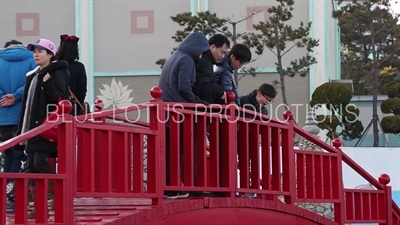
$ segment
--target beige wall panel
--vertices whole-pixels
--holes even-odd
[[[155,63],[159,58],[168,57],[172,49],[177,44],[170,38],[180,26],[173,23],[169,17],[178,13],[190,11],[190,0],[149,0],[145,1],[133,0],[131,1],[95,1],[94,6],[95,11],[94,16],[96,22],[94,26],[95,56],[95,71],[100,72],[119,71],[117,72],[130,71],[144,71],[159,70],[159,68]]]
[[[75,34],[75,1],[71,0],[43,1],[14,1],[0,0],[0,47],[2,48],[6,42],[12,39],[16,39],[22,42],[26,45],[30,43],[35,42],[40,38],[44,38],[49,39],[54,42],[57,47],[59,44],[59,38],[60,34]]]
[[[210,0],[210,11],[217,14],[219,17],[228,18],[235,22],[244,19],[254,11],[254,9],[262,11],[254,16],[254,17],[242,22],[237,25],[237,33],[252,32],[256,32],[252,26],[253,24],[257,24],[261,21],[265,21],[269,18],[268,7],[277,4],[275,0],[255,1],[250,0],[248,1],[240,1],[218,0]],[[293,13],[294,18],[287,23],[291,25],[295,28],[299,27],[301,21],[305,23],[309,22],[308,15],[308,1],[296,1],[294,7],[295,9]],[[265,49],[264,54],[258,57],[254,52],[253,54],[258,60],[248,65],[253,67],[270,68],[275,68],[276,56],[267,49]],[[305,55],[306,51],[303,49],[299,49],[293,48],[289,53],[285,55],[283,59],[284,65],[289,65],[290,61],[297,59]],[[231,32],[233,27],[228,27]],[[288,43],[289,48],[292,43]],[[243,41],[239,40],[240,44]]]

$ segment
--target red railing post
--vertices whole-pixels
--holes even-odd
[[[160,98],[162,95],[162,90],[158,86],[154,86],[151,90],[150,93],[153,98],[154,99],[149,102],[157,104],[149,108],[149,114],[150,129],[157,131],[156,136],[148,136],[147,141],[147,186],[149,192],[155,192],[158,197],[156,198],[152,198],[152,205],[161,205],[163,198],[163,192],[165,177],[165,137],[165,123],[162,121],[165,121],[165,112],[163,108],[163,102]]]
[[[237,106],[236,108],[233,102],[235,99],[235,94],[232,92],[228,92],[226,97],[229,105],[226,109],[225,114],[225,118],[223,118],[223,122],[222,127],[224,133],[225,133],[223,142],[222,147],[222,157],[227,157],[229,161],[222,161],[222,168],[223,172],[228,171],[228,174],[222,174],[222,186],[228,185],[229,189],[229,193],[224,196],[232,198],[236,196],[237,184],[237,141],[231,141],[236,140],[237,136],[237,119],[235,114]]]
[[[342,152],[340,148],[342,145],[342,143],[340,139],[337,138],[332,141],[333,146],[337,149],[337,161],[336,165],[333,165],[333,177],[332,184],[337,184],[337,188],[333,190],[333,198],[337,199],[337,197],[340,201],[340,203],[335,203],[334,206],[334,221],[338,223],[339,224],[344,224],[345,218],[345,205],[343,180],[342,171]]]
[[[289,126],[288,130],[282,131],[282,160],[283,168],[282,166],[283,184],[283,191],[289,191],[291,196],[285,196],[285,204],[292,204],[296,198],[296,186],[295,167],[294,144],[293,118],[293,112],[289,110],[286,110],[283,115],[285,120],[289,122]]]
[[[386,217],[386,221],[385,225],[392,225],[393,223],[392,210],[392,191],[391,186],[386,186],[390,183],[390,179],[389,175],[385,174],[381,174],[378,179],[379,182],[383,185],[384,185],[385,197],[385,207]],[[384,224],[379,224],[382,225]]]
[[[55,210],[54,220],[56,223],[73,224],[74,220],[74,209],[73,200],[75,191],[74,187],[76,183],[75,162],[76,141],[75,122],[72,116],[66,113],[60,116],[63,120],[63,123],[58,126],[58,174],[65,174],[65,180],[54,180],[54,212]]]

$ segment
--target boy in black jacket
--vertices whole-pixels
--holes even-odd
[[[240,97],[240,103],[241,107],[250,110],[261,113],[262,114],[268,115],[268,111],[265,106],[270,103],[272,103],[274,98],[275,98],[277,93],[275,89],[272,85],[265,83],[264,83],[257,89],[255,89],[247,95],[243,96]]]
[[[270,84],[264,83],[259,88],[254,90],[247,95],[240,97],[240,101],[241,107],[246,109],[260,113],[268,116],[268,111],[265,106],[270,103],[272,103],[274,98],[275,98],[277,93],[274,87]],[[237,140],[238,148],[239,152],[242,145],[241,141],[244,141],[240,137],[240,133],[239,131]],[[245,193],[243,197],[249,198],[253,198],[256,196],[251,193]],[[248,118],[255,117],[248,114],[244,113],[244,116]],[[241,155],[238,151],[238,155],[239,165],[241,162]],[[253,133],[250,128],[248,135]],[[250,145],[249,142],[245,144]],[[238,129],[240,130],[240,126]]]

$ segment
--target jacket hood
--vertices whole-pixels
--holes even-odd
[[[205,36],[204,34],[197,32],[190,33],[180,44],[177,49],[187,54],[195,61],[197,61],[202,53],[206,51],[210,48],[208,41]]]
[[[226,54],[222,60],[215,65],[223,67],[227,69],[231,72],[233,72],[233,70],[231,66],[231,63],[230,59],[227,54]]]
[[[25,46],[11,46],[0,51],[0,59],[10,62],[15,62],[29,60],[27,59],[33,58],[33,52],[28,50]]]
[[[41,74],[44,74],[52,72],[56,70],[67,70],[69,69],[69,65],[67,61],[61,60],[59,61],[54,61],[40,71]]]

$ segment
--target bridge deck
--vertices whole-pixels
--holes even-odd
[[[92,224],[101,225],[112,225],[135,224],[134,222],[136,219],[135,214],[145,211],[152,208],[150,199],[109,198],[77,198],[74,204],[74,215],[75,225],[88,225]],[[14,214],[7,214],[7,224],[14,224]],[[53,212],[51,210],[49,213],[49,223],[54,222]],[[36,224],[33,220],[29,220],[29,224]],[[164,204],[172,201],[170,200],[166,200]]]

